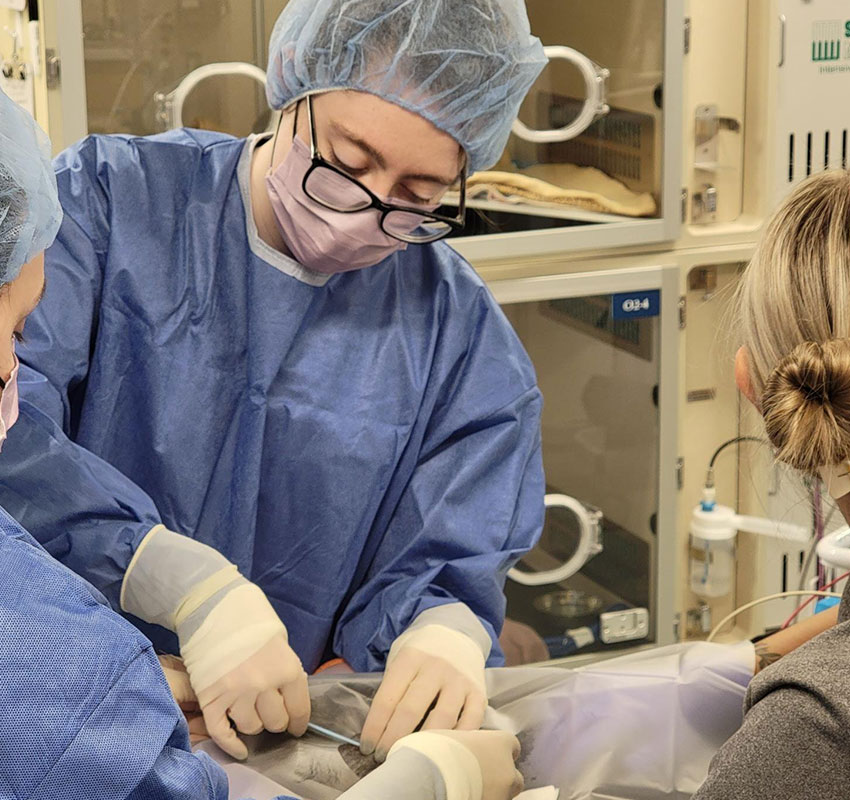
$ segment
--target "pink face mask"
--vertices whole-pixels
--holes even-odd
[[[303,180],[312,163],[309,148],[296,135],[289,152],[281,164],[266,177],[266,185],[279,228],[292,255],[303,266],[320,273],[331,274],[360,269],[378,264],[394,252],[405,249],[407,244],[384,233],[380,226],[381,212],[374,208],[351,213],[342,213],[325,207],[306,195],[303,189]]]
[[[18,390],[17,380],[19,368],[18,358],[14,354],[14,341],[13,343],[13,353],[15,364],[8,381],[4,383],[0,379],[0,387],[2,387],[2,395],[0,395],[0,451],[7,437],[9,429],[14,425],[18,418],[19,413]]]

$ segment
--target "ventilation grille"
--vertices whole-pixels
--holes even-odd
[[[639,156],[631,155],[611,149],[601,148],[598,143],[591,143],[577,139],[571,146],[563,148],[567,155],[565,160],[583,166],[593,166],[608,174],[619,178],[625,182],[630,181],[641,182],[641,161]]]
[[[655,119],[652,115],[612,108],[608,114],[595,121],[583,134],[569,141],[545,145],[541,151],[542,160],[551,163],[572,163],[577,165],[594,167],[620,180],[634,191],[653,193],[656,170],[655,138]],[[541,93],[538,102],[538,117],[552,128],[564,127],[579,115],[583,101],[550,93]]]
[[[787,154],[787,182],[789,186],[797,183],[811,175],[827,169],[847,169],[849,153],[848,129],[839,130],[793,132],[788,135]]]

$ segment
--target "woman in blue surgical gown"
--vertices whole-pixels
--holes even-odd
[[[188,729],[148,639],[111,609],[97,589],[56,561],[0,507],[0,720],[0,797],[39,800],[154,800],[228,800],[228,784],[224,771],[205,754],[191,754]],[[20,426],[59,441],[55,423],[27,401],[19,402],[18,389],[21,368],[14,353],[26,320],[45,292],[44,250],[60,226],[61,213],[46,139],[29,116],[0,91],[0,344],[0,401],[0,446]],[[389,796],[419,800],[436,800],[449,795],[471,800],[487,797],[508,800],[523,784],[512,763],[519,749],[515,737],[500,732],[416,733],[399,743],[386,763],[344,795],[345,800],[364,800]],[[43,481],[19,502],[50,504],[63,496],[63,476],[56,475],[57,486]],[[9,461],[15,457],[5,447],[0,460]],[[101,465],[103,477],[112,469]]]
[[[165,650],[182,654],[212,738],[237,759],[247,752],[234,731],[302,730],[310,712],[305,675],[331,656],[342,656],[357,670],[387,670],[362,736],[364,750],[383,758],[395,741],[417,727],[477,729],[486,704],[483,667],[502,663],[497,638],[504,611],[505,571],[537,540],[544,510],[539,421],[541,401],[533,369],[517,338],[481,280],[441,238],[461,226],[464,214],[437,209],[445,190],[498,159],[522,98],[546,62],[519,0],[290,0],[273,31],[268,78],[269,103],[284,111],[275,135],[242,139],[186,129],[151,137],[91,136],[64,153],[54,162],[65,219],[46,257],[47,294],[31,319],[21,356],[21,396],[33,410],[16,425],[0,468],[0,501],[51,554],[88,580]]]
[[[0,797],[56,800],[147,798],[226,800],[228,784],[221,770],[206,755],[191,755],[187,728],[148,640],[111,610],[98,590],[50,557],[4,510],[0,509],[0,724]],[[44,249],[52,240],[62,219],[46,141],[30,117],[0,91],[0,395],[0,444],[18,423],[52,429],[54,423],[18,399],[19,366],[14,351],[27,316],[38,302],[44,287]],[[28,497],[32,504],[49,498],[50,486],[42,486]],[[4,446],[0,460],[12,459]]]

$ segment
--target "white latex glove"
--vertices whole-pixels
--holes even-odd
[[[286,629],[260,588],[239,575],[237,568],[212,548],[159,526],[151,531],[138,548],[122,583],[121,608],[147,621],[164,626],[178,634],[181,653],[209,735],[226,752],[237,760],[247,758],[247,749],[230,725],[230,720],[245,734],[286,730],[297,736],[303,734],[309,721],[310,703],[307,682],[300,660],[288,644]]]
[[[366,754],[374,752],[376,760],[383,761],[390,749],[398,740],[414,731],[424,721],[423,730],[477,730],[482,723],[487,705],[485,677],[485,658],[478,643],[468,636],[444,625],[429,624],[422,627],[413,627],[396,639],[389,653],[384,678],[375,696],[361,734],[361,749]]]
[[[523,777],[516,768],[515,763],[520,754],[520,745],[515,736],[503,731],[436,731],[415,733],[399,740],[389,751],[388,762],[402,749],[412,749],[428,757],[438,768],[445,782],[447,800],[510,800],[522,792],[524,785]]]
[[[254,652],[254,647],[264,638],[264,634],[255,635],[245,621],[275,613],[260,589],[252,584],[245,584],[231,592],[210,612],[199,630],[180,648],[210,736],[223,750],[233,757],[241,760],[247,758],[247,748],[230,725],[231,719],[239,732],[250,735],[257,734],[264,729],[274,732],[287,731],[296,737],[304,734],[310,715],[310,701],[306,674],[298,657],[288,644],[286,629],[280,623],[277,632]]]

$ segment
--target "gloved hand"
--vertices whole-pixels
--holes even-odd
[[[413,749],[423,754],[437,765],[446,785],[446,797],[458,800],[510,800],[522,792],[524,787],[523,777],[516,768],[515,763],[520,754],[520,744],[516,737],[504,731],[435,731],[414,733],[399,740],[389,751],[388,762],[403,748]]]
[[[289,730],[295,736],[303,734],[309,721],[310,705],[306,676],[297,656],[288,644],[286,629],[260,588],[240,576],[236,567],[212,548],[159,526],[150,532],[137,549],[123,580],[121,602],[123,609],[147,621],[161,625],[177,633],[185,666],[210,736],[227,754],[243,760],[248,751],[229,724],[231,718],[240,732],[251,734],[258,733],[265,727],[273,731]]]
[[[482,723],[487,705],[485,677],[485,658],[479,645],[470,637],[444,625],[429,624],[422,627],[413,627],[396,639],[391,648],[383,681],[375,696],[361,734],[361,749],[366,754],[374,752],[376,760],[383,761],[395,742],[415,730],[424,719],[423,730],[445,729],[476,730]]]
[[[264,729],[274,732],[287,731],[296,737],[304,734],[310,717],[310,700],[306,675],[297,656],[289,646],[285,630],[236,667],[211,684],[197,688],[197,695],[209,735],[225,752],[240,760],[247,758],[247,748],[229,724],[232,719],[238,730],[246,734],[258,734]]]

